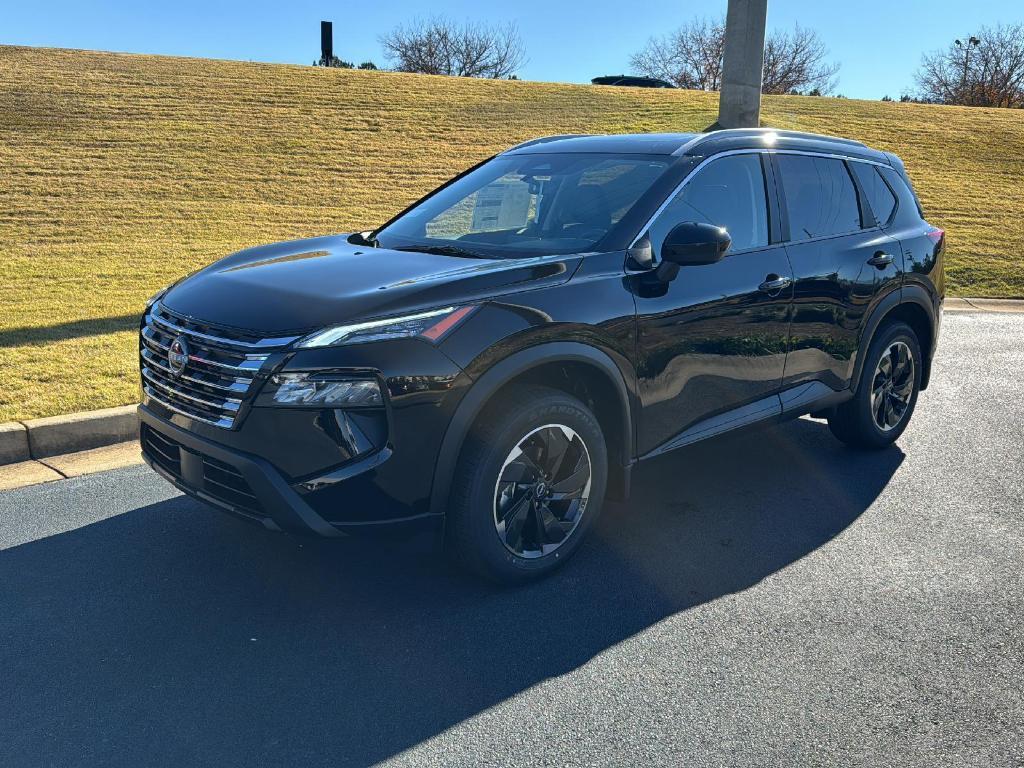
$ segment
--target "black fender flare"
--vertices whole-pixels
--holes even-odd
[[[581,342],[547,342],[518,351],[501,360],[476,379],[457,406],[442,440],[434,472],[430,501],[430,512],[444,514],[462,445],[473,423],[495,392],[517,377],[542,364],[554,362],[582,362],[593,366],[605,374],[617,394],[623,439],[622,454],[624,461],[631,465],[633,458],[633,426],[631,400],[622,372],[609,355],[598,348]]]
[[[925,311],[932,329],[933,340],[932,349],[922,350],[925,361],[925,370],[923,371],[922,388],[927,384],[934,344],[936,321],[936,309],[931,296],[923,287],[916,285],[905,285],[898,290],[894,290],[881,299],[871,312],[867,320],[859,349],[865,352],[870,346],[878,329],[886,316],[895,308],[904,304],[916,304]],[[855,392],[860,379],[864,360],[864,354],[858,354],[855,363],[850,385],[851,390]]]

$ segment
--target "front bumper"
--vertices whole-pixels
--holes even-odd
[[[312,481],[292,482],[272,464],[263,458],[204,438],[161,417],[145,405],[139,405],[141,454],[151,468],[185,494],[235,516],[260,524],[268,530],[327,537],[356,533],[385,532],[390,533],[440,530],[442,516],[395,504],[378,486],[380,471],[394,455],[390,446]]]
[[[369,370],[371,359],[386,391],[384,410],[365,411],[258,406],[255,391],[251,392],[233,429],[223,429],[174,410],[143,392],[140,413],[143,455],[152,468],[184,492],[204,502],[272,529],[327,536],[366,531],[417,531],[440,528],[441,514],[429,504],[439,446],[455,407],[470,382],[467,376],[445,356],[423,341],[400,340],[375,353],[370,344],[304,352],[288,356],[275,365],[275,370]]]
[[[241,517],[258,522],[270,530],[317,534],[330,537],[340,535],[340,530],[315,512],[290,486],[270,463],[258,457],[226,448],[162,419],[142,404],[139,408],[142,455],[149,466],[183,492],[206,503]]]

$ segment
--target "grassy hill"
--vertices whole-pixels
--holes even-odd
[[[716,119],[717,96],[696,92],[478,80],[65,50],[0,47],[0,366],[5,380],[0,392],[0,421],[129,403],[136,397],[134,319],[146,297],[166,282],[237,249],[261,242],[370,227],[458,170],[518,141],[548,133],[700,130]],[[766,97],[763,118],[765,125],[845,135],[902,155],[932,221],[948,230],[950,283],[954,294],[984,296],[1024,296],[1024,227],[1024,112],[802,97]]]

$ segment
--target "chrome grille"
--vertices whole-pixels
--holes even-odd
[[[171,410],[197,420],[224,428],[233,427],[246,397],[258,372],[270,354],[290,344],[296,337],[261,338],[235,331],[217,328],[174,313],[157,302],[147,312],[140,336],[140,365],[143,389],[147,397]],[[189,354],[184,370],[175,373],[168,360],[171,344],[180,337],[187,342]]]

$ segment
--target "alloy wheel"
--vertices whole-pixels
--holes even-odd
[[[534,429],[517,443],[502,465],[495,488],[494,505],[494,524],[499,537],[508,551],[522,558],[538,558],[552,553],[564,543],[578,526],[586,508],[592,481],[592,471],[589,451],[579,434],[569,427],[561,424],[549,424]]]
[[[870,401],[871,413],[877,427],[884,432],[888,432],[899,425],[908,411],[914,388],[915,375],[914,360],[909,346],[903,341],[895,341],[888,348],[879,361],[872,382]]]

